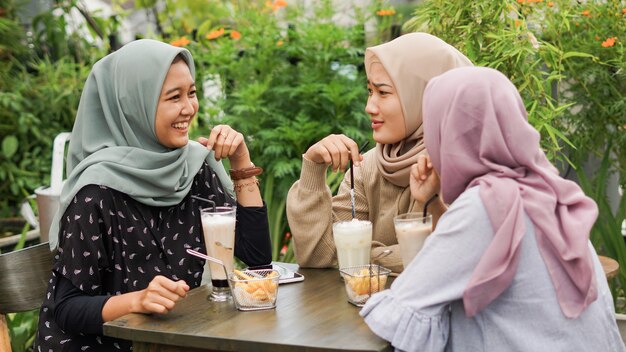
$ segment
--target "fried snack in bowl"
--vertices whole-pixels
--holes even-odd
[[[385,289],[388,277],[391,272],[390,269],[374,264],[369,264],[350,267],[341,269],[340,272],[344,280],[348,301],[357,306],[362,307],[372,294],[376,293]]]
[[[228,279],[235,305],[238,309],[244,311],[251,310],[272,309],[276,307],[277,294],[278,288],[278,282],[280,275],[277,270],[267,269],[265,270],[235,270],[230,274]]]

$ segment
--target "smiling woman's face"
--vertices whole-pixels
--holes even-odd
[[[373,131],[373,138],[377,143],[384,144],[393,144],[398,142],[405,138],[406,134],[406,128],[404,120],[401,102],[391,78],[380,62],[375,57],[367,72],[368,86],[369,95],[365,110],[370,116],[371,124]]]
[[[188,132],[191,121],[194,118],[199,106],[196,94],[195,82],[187,65],[184,60],[179,60],[172,64],[164,81],[157,106],[155,126],[156,136],[159,142],[164,146],[172,149],[183,147],[189,142]]]

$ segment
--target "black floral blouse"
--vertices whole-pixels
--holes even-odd
[[[185,251],[188,247],[206,254],[199,211],[205,205],[189,196],[194,195],[213,200],[219,205],[227,203],[234,205],[236,201],[225,193],[217,176],[205,163],[196,176],[189,194],[177,205],[166,207],[151,207],[138,202],[125,194],[105,186],[90,185],[81,189],[65,212],[61,224],[59,247],[45,301],[41,308],[38,334],[35,344],[35,351],[131,351],[132,347],[129,341],[102,336],[102,320],[101,311],[107,299],[111,296],[145,289],[155,276],[162,275],[174,280],[183,280],[193,289],[201,284],[204,261],[188,255]],[[267,264],[272,260],[266,207],[238,207],[235,246],[235,256],[250,266]],[[66,305],[62,304],[69,298],[73,303]]]

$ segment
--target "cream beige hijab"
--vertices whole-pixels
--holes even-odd
[[[409,183],[410,166],[416,162],[419,155],[425,152],[423,137],[422,116],[422,100],[424,89],[430,79],[454,68],[466,66],[473,66],[470,60],[459,51],[442,40],[427,33],[410,33],[401,36],[389,42],[373,47],[367,48],[365,55],[365,68],[367,73],[374,62],[380,62],[388,73],[399,97],[402,108],[406,130],[406,135],[404,139],[394,144],[377,144],[377,165],[384,178],[391,183],[401,187],[407,187]]]

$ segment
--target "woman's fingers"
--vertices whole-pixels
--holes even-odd
[[[320,157],[324,164],[332,164],[332,156],[329,150],[322,144],[316,144],[315,147],[315,151],[317,156]]]
[[[353,140],[346,136],[341,134],[342,135],[329,135],[309,148],[303,156],[307,159],[319,163],[323,163],[331,166],[334,171],[342,170],[346,170],[351,159],[358,167],[362,159],[358,149],[358,145]]]
[[[429,159],[427,156],[423,155],[419,155],[418,158],[416,165],[417,165],[417,172],[418,170],[419,177],[422,181],[427,179],[428,175],[429,175],[432,168],[432,166],[429,166]]]
[[[209,140],[208,138],[204,137],[198,137],[197,141],[201,144],[206,147]]]
[[[217,126],[214,128],[222,127],[218,135],[217,134],[216,142],[214,148],[216,160],[220,160],[226,157],[229,147],[226,142],[233,137],[230,136],[229,130],[223,126]]]
[[[330,164],[333,171],[335,171],[339,168],[340,164],[341,154],[340,147],[341,149],[340,145],[333,143],[332,138],[330,139],[324,139],[323,147],[327,150],[331,157],[331,160]]]
[[[246,152],[244,135],[227,125],[217,125],[212,130],[208,139],[204,138],[198,138],[198,142],[206,146],[210,150],[214,150],[215,159],[219,161],[224,158],[229,158],[233,156],[241,156],[236,154],[241,154]]]
[[[411,164],[410,174],[412,179],[419,181],[420,179],[420,172],[419,172],[417,163],[416,163],[412,165]]]
[[[153,313],[164,314],[169,312],[169,311],[165,306],[152,302],[146,302],[143,307],[145,311],[145,313]]]
[[[332,167],[334,171],[345,170],[348,166],[348,164],[352,157],[352,155],[357,155],[355,160],[359,160],[358,155],[358,145],[352,140],[344,135],[331,135],[322,140],[329,151],[332,159]]]
[[[162,276],[156,276],[144,291],[141,305],[149,312],[164,313],[174,308],[177,301],[184,297],[189,289],[189,286],[183,281],[174,281]]]
[[[202,137],[198,137],[198,142],[205,146],[209,151],[214,150],[215,145],[218,137],[221,133],[221,129],[222,128],[218,129],[219,126],[217,126],[212,129],[210,134],[208,138]]]
[[[357,143],[351,139],[347,137],[342,135],[344,144],[345,144],[348,149],[350,154],[350,158],[355,166],[360,166],[361,160],[362,162],[362,157],[359,151],[359,147]]]
[[[239,147],[244,141],[243,134],[233,130],[234,133],[232,133],[233,137],[229,142],[229,148],[227,153],[228,157],[232,156],[236,152]]]

